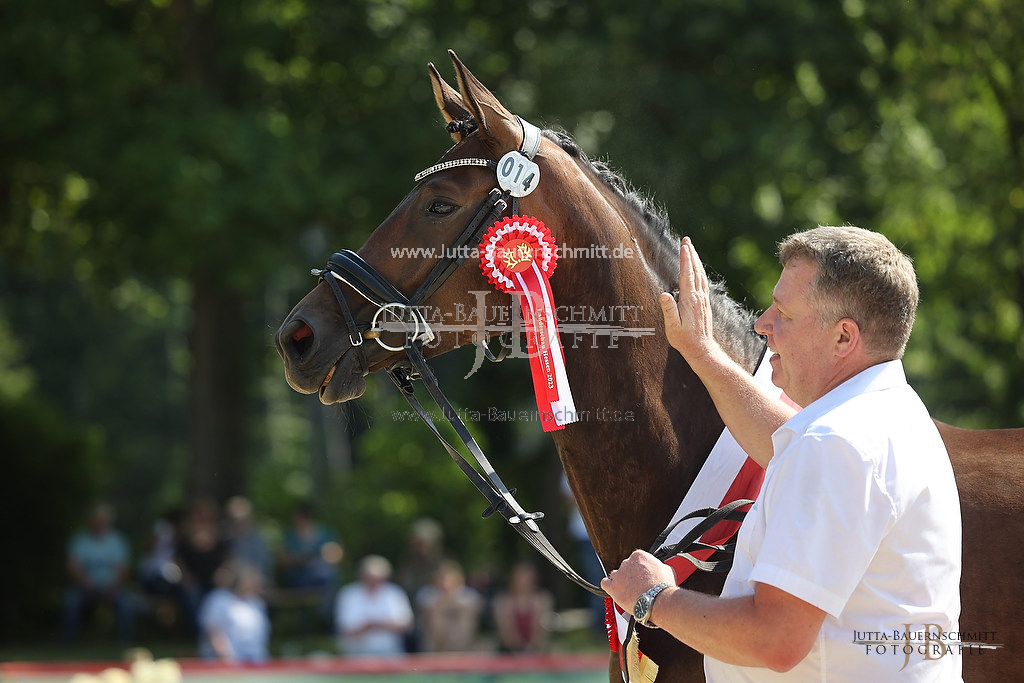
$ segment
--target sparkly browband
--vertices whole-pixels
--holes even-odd
[[[418,182],[424,178],[436,172],[462,166],[473,166],[488,167],[492,169],[497,169],[497,162],[481,158],[462,158],[438,163],[418,173],[414,177],[414,182]]]
[[[414,176],[414,182],[418,182],[424,178],[436,172],[462,166],[471,166],[488,167],[493,170],[497,170],[497,162],[481,158],[464,158],[441,162],[421,171]],[[541,132],[539,128],[520,117],[516,116],[523,133],[523,140],[519,151],[532,160],[539,150],[541,139]]]

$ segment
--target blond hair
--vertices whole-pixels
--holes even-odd
[[[779,260],[784,267],[793,260],[806,260],[816,265],[816,272],[810,299],[811,304],[825,325],[829,325],[849,317],[857,323],[869,355],[883,361],[902,357],[911,332],[919,299],[919,289],[911,260],[881,234],[853,226],[821,226],[786,237],[779,245]]]

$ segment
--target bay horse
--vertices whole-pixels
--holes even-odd
[[[566,310],[603,311],[628,307],[632,324],[653,334],[594,338],[593,343],[565,345],[565,364],[578,415],[631,415],[631,422],[587,419],[552,432],[553,441],[599,558],[610,571],[636,548],[648,548],[667,523],[724,427],[702,383],[666,341],[658,294],[676,288],[679,242],[662,213],[604,164],[590,160],[566,133],[544,130],[534,157],[541,176],[535,189],[518,200],[518,214],[540,218],[568,254],[585,253],[597,245],[628,247],[633,258],[561,258],[549,284],[556,302]],[[447,84],[432,64],[428,66],[436,102],[455,143],[358,249],[358,259],[374,268],[397,297],[427,294],[418,304],[443,312],[472,310],[481,303],[474,293],[494,291],[474,258],[445,260],[443,251],[473,227],[477,243],[485,226],[475,228],[473,218],[495,184],[495,171],[481,160],[496,161],[524,144],[528,129],[450,51],[459,89]],[[1024,429],[979,431],[964,430],[938,423],[954,464],[962,499],[964,524],[963,639],[1004,643],[1006,647],[963,657],[967,681],[1024,680],[1024,658],[1010,654],[1024,643],[1020,589],[1024,558],[1024,519],[1020,492],[1024,491]],[[369,341],[381,331],[370,331],[381,309],[348,284],[327,276],[298,303],[283,322],[275,338],[290,387],[305,394],[317,393],[325,405],[362,396],[366,376],[405,362],[401,336],[379,345]],[[765,344],[752,330],[753,317],[716,285],[712,294],[716,338],[742,366],[753,372]],[[641,650],[659,665],[658,681],[703,680],[702,656],[661,631],[644,631]],[[481,338],[445,328],[422,350],[430,358]],[[718,594],[721,576],[697,573],[685,585]],[[395,258],[395,246],[432,249],[435,258]],[[610,681],[622,680],[617,656],[610,660]]]

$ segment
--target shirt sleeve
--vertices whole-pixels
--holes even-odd
[[[769,584],[805,601],[837,618],[864,575],[872,559],[895,520],[895,509],[880,480],[875,460],[845,439],[833,434],[804,434],[782,456],[759,504],[763,505],[764,537],[749,581]]]
[[[392,615],[396,623],[408,626],[412,624],[413,618],[413,614],[410,602],[404,590],[397,585],[393,585],[391,593]]]
[[[336,597],[335,608],[335,622],[338,632],[343,634],[357,627],[356,616],[354,613],[354,602],[351,598],[351,589],[346,587],[341,590]]]
[[[226,610],[227,604],[226,596],[222,592],[223,589],[216,589],[207,594],[201,603],[197,617],[197,621],[200,627],[205,631],[214,630],[219,630],[225,627],[227,616]]]

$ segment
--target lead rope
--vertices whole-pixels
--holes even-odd
[[[413,374],[402,368],[389,369],[389,375],[410,405],[439,440],[451,457],[489,504],[482,516],[486,518],[497,512],[533,547],[566,577],[589,592],[600,597],[608,597],[604,590],[586,580],[558,553],[536,523],[544,516],[542,512],[526,512],[514,497],[515,491],[507,488],[489,462],[469,430],[441,391],[434,375],[424,358],[419,343],[406,344],[406,352],[413,366]],[[415,396],[412,379],[422,379],[429,393],[483,472],[482,474],[439,432],[430,415]]]
[[[723,521],[731,521],[742,522],[748,511],[739,509],[751,505],[754,501],[747,499],[739,499],[717,508],[704,508],[690,513],[670,524],[658,537],[650,550],[651,554],[663,562],[674,556],[681,556],[693,564],[698,570],[713,573],[726,572],[732,567],[736,541],[719,545],[705,543],[699,540],[704,534]],[[635,632],[637,621],[630,614],[620,657],[620,666],[624,683],[630,683],[629,667],[626,661],[626,647]],[[704,518],[697,524],[675,544],[663,545],[671,532],[683,521],[700,517]],[[714,561],[700,560],[690,554],[699,550],[713,550],[713,556],[720,554],[727,555],[725,559]]]

